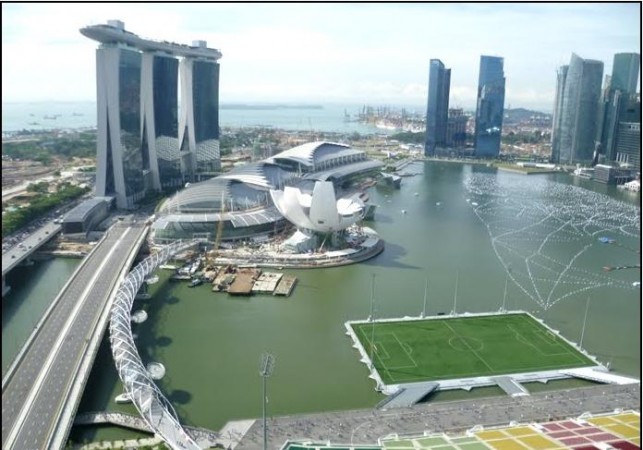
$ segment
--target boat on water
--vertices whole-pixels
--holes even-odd
[[[118,404],[122,404],[131,403],[132,401],[130,395],[126,392],[123,393],[115,397],[115,402]]]
[[[381,176],[378,182],[380,186],[392,187],[396,189],[400,189],[401,183],[402,178],[400,176],[390,173],[385,172],[381,172]]]
[[[177,266],[169,264],[164,264],[159,266],[160,269],[169,270],[177,270],[178,268]]]
[[[201,261],[198,257],[190,266],[188,270],[188,271],[190,275],[194,275],[199,269],[201,265]]]
[[[195,278],[189,283],[188,287],[192,288],[200,285],[204,282],[203,281],[201,278]]]
[[[573,171],[573,175],[583,178],[591,179],[593,177],[595,169],[594,168],[590,168],[578,167]]]

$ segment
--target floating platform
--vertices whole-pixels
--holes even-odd
[[[447,316],[392,318],[388,319],[352,321],[346,323],[347,331],[376,384],[376,389],[388,395],[397,394],[402,389],[413,387],[419,382],[433,382],[438,384],[437,390],[460,389],[468,390],[484,386],[500,386],[508,395],[516,397],[530,394],[521,384],[576,377],[612,383],[622,381],[608,373],[608,369],[574,343],[564,338],[560,333],[525,311],[509,311],[496,313],[469,313]],[[410,392],[393,404],[408,404],[416,392]]]
[[[228,286],[227,292],[232,295],[250,295],[252,294],[255,281],[261,273],[261,270],[257,269],[248,268],[246,269],[239,269],[233,282]]]
[[[283,274],[275,272],[263,272],[255,282],[252,288],[252,293],[273,293],[275,290],[279,282],[283,276]]]
[[[290,296],[291,293],[297,281],[296,276],[292,275],[283,275],[283,276],[274,290],[273,295],[286,296]]]

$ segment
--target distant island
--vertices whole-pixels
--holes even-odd
[[[237,110],[265,110],[288,109],[301,109],[306,110],[313,109],[318,110],[323,109],[323,105],[309,104],[248,104],[231,103],[227,104],[220,104],[220,109]]]

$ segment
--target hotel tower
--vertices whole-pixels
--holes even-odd
[[[117,208],[130,209],[150,191],[175,190],[188,181],[197,181],[207,178],[220,169],[218,105],[219,99],[219,60],[222,55],[218,50],[207,48],[205,41],[196,41],[191,45],[144,39],[124,29],[123,22],[114,20],[102,25],[89,26],[79,30],[83,35],[101,43],[96,53],[97,91],[97,163],[96,196],[115,196]]]

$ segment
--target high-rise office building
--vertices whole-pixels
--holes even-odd
[[[614,55],[612,72],[610,86],[611,90],[619,90],[629,94],[636,94],[637,83],[638,79],[640,62],[640,54],[636,53],[619,53]]]
[[[596,138],[599,100],[601,91],[601,83],[603,76],[603,62],[584,59],[573,53],[569,65],[561,67],[558,76],[557,92],[554,108],[554,121],[552,133],[552,160],[556,163],[570,164],[591,161],[596,147]]]
[[[560,139],[560,132],[559,132],[562,120],[562,115],[563,93],[568,70],[570,66],[564,65],[566,66],[561,66],[557,72],[557,81],[554,105],[553,116],[552,135],[551,139],[552,149],[552,161],[557,162],[559,161]]]
[[[641,124],[639,119],[639,122],[619,122],[619,126],[616,139],[616,161],[622,163],[628,163],[632,168],[640,173],[641,169]]]
[[[442,146],[446,145],[450,83],[450,69],[446,69],[443,63],[438,59],[430,59],[428,94],[426,120],[425,155],[435,155],[435,150],[437,146]]]
[[[496,157],[499,153],[503,119],[504,113],[505,79],[503,65],[505,60],[500,57],[488,56],[481,56],[478,87],[474,142],[475,148],[475,155],[479,157]]]
[[[640,122],[640,102],[638,108],[638,120],[636,116],[636,91],[640,61],[640,55],[636,53],[619,53],[614,56],[612,74],[606,82],[600,105],[599,118],[599,128],[597,132],[597,139],[600,143],[600,150],[608,161],[615,161],[616,155],[616,141],[620,122]]]
[[[133,208],[149,191],[180,187],[186,180],[199,179],[219,168],[219,151],[218,96],[220,51],[208,48],[203,40],[190,46],[144,39],[124,29],[123,21],[108,21],[107,25],[98,25],[82,28],[80,33],[101,43],[97,51],[97,96],[98,116],[96,196],[114,196],[118,208]],[[186,78],[181,80],[181,98],[178,94],[179,73]],[[182,103],[180,109],[183,113],[179,125],[179,97]],[[189,73],[178,69],[185,66],[191,67]]]
[[[453,147],[457,148],[464,147],[466,143],[466,128],[469,118],[461,108],[448,109],[448,119],[447,126],[446,145],[449,147]]]

